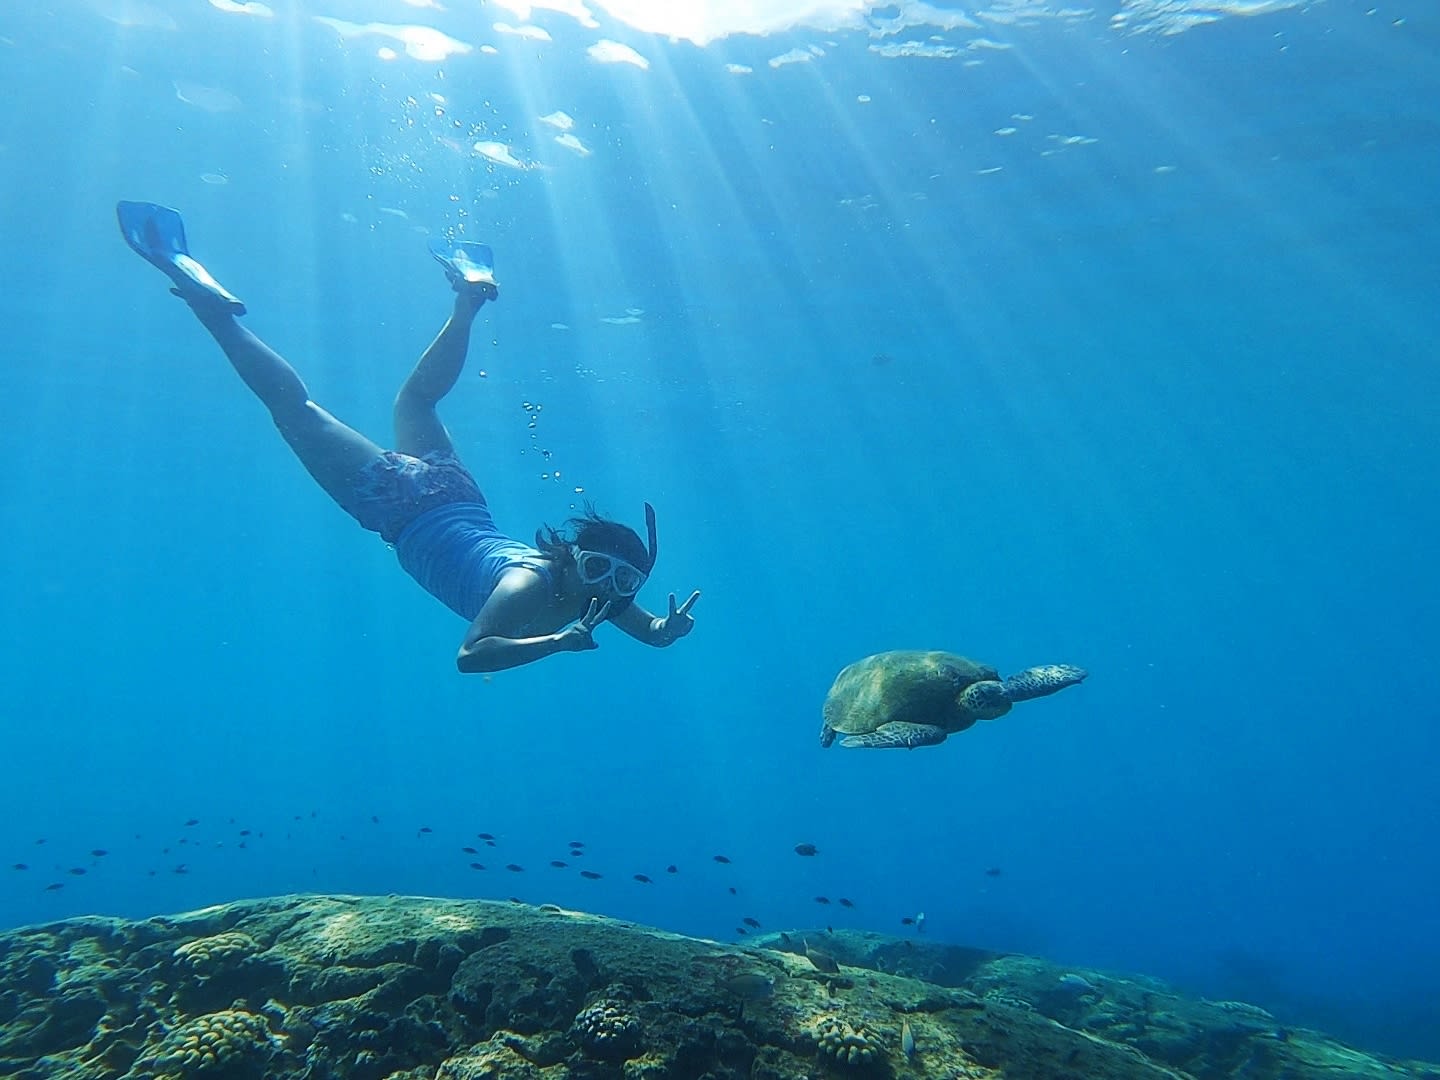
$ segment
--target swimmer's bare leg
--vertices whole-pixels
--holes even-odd
[[[314,479],[342,508],[351,506],[356,478],[364,467],[383,455],[384,449],[340,421],[309,399],[308,391],[297,372],[283,358],[235,320],[231,312],[197,300],[190,305],[204,327],[218,343],[240,377],[269,410],[279,432]]]
[[[394,403],[393,414],[397,451],[418,457],[431,453],[454,453],[450,435],[436,413],[436,405],[455,385],[463,369],[468,349],[472,324],[486,298],[477,290],[459,289],[456,294],[452,314],[423,354],[398,393]]]

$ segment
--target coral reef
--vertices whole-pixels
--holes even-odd
[[[635,1055],[642,1043],[642,1026],[625,1001],[607,997],[589,1005],[578,1013],[571,1029],[584,1051],[602,1060],[624,1060]]]
[[[886,972],[964,991],[993,1010],[1035,1015],[1071,1031],[1132,1048],[1171,1075],[1204,1080],[1229,1080],[1234,1077],[1261,1078],[1345,1077],[1349,1080],[1372,1080],[1404,1076],[1440,1080],[1440,1067],[1419,1063],[1401,1063],[1356,1051],[1319,1033],[1283,1026],[1265,1010],[1242,1002],[1217,1002],[1187,998],[1158,980],[1059,967],[1041,959],[861,931],[815,929],[757,935],[753,943],[803,957],[807,943],[820,942],[844,966]]]
[[[1283,1029],[1265,1012],[1241,1003],[1190,1001],[1153,982],[1060,968],[1029,958],[932,947],[875,935],[810,931],[759,949],[694,939],[546,905],[392,897],[303,896],[239,902],[172,917],[133,921],[88,917],[0,934],[0,1075],[9,1080],[454,1080],[876,1080],[990,1078],[1128,1080],[1331,1077],[1440,1079],[1440,1069],[1364,1055],[1314,1033]],[[794,948],[804,941],[821,942],[839,970],[820,970]]]
[[[856,1025],[842,1018],[833,1016],[820,1019],[815,1035],[821,1056],[837,1065],[853,1068],[867,1068],[875,1064],[883,1051],[877,1039],[866,1030],[863,1025]]]
[[[278,1048],[278,1042],[270,1031],[265,1018],[241,1009],[229,1009],[188,1020],[167,1034],[154,1050],[142,1054],[126,1076],[135,1080],[180,1080],[184,1077],[224,1073],[227,1077],[250,1076],[263,1077],[265,1068]]]
[[[176,961],[201,976],[207,976],[223,969],[236,967],[259,952],[259,947],[254,939],[243,933],[230,931],[189,941],[177,947],[172,954]]]

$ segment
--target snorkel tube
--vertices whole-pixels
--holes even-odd
[[[655,564],[658,552],[656,516],[655,511],[651,504],[645,501],[644,506],[647,531],[649,567],[647,569],[647,574],[652,571]]]

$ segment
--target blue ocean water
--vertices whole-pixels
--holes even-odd
[[[6,434],[0,926],[92,913],[139,916],[263,894],[309,891],[520,897],[727,939],[748,915],[770,928],[830,924],[898,932],[919,911],[934,938],[1166,978],[1210,997],[1243,998],[1381,1051],[1440,1059],[1436,705],[1440,217],[1440,19],[1431,3],[1110,3],[1085,12],[1006,3],[927,27],[908,3],[872,11],[869,23],[687,41],[642,31],[595,5],[589,17],[518,6],[67,0],[0,14],[0,266],[0,430]],[[463,627],[314,487],[207,337],[116,233],[112,204],[124,197],[180,207],[196,254],[251,306],[246,323],[299,367],[319,403],[383,442],[394,389],[447,314],[449,293],[424,241],[445,231],[494,245],[502,297],[481,314],[467,372],[442,412],[505,529],[522,538],[591,501],[639,527],[645,499],[658,508],[662,556],[644,603],[701,588],[695,633],[662,653],[602,629],[599,649],[484,678],[454,673]],[[951,648],[1013,670],[1044,661],[1084,664],[1088,683],[924,751],[882,753],[818,748],[819,706],[836,671],[867,652]],[[615,63],[587,52],[603,39],[635,50]]]

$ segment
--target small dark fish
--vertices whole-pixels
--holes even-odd
[[[754,929],[761,929],[761,923],[752,917],[744,917],[742,921],[743,921],[745,925]]]
[[[586,851],[582,849],[570,849],[569,853],[571,857],[582,857],[586,855]]]
[[[424,834],[428,834],[433,833],[433,829],[427,826],[423,826],[418,829],[418,833]]]
[[[719,987],[743,1001],[758,1001],[768,999],[773,993],[776,979],[767,975],[756,973],[739,973],[728,977],[720,981]]]
[[[829,898],[824,896],[815,896],[814,901],[818,904],[826,905],[830,904]]]
[[[713,856],[713,861],[722,864],[728,864],[732,861],[726,856],[717,854]]]
[[[794,850],[797,855],[808,857],[818,855],[818,849],[813,843],[803,842],[795,845]]]
[[[903,1019],[901,1033],[901,1049],[907,1060],[912,1060],[916,1052],[916,1043],[912,1029],[907,1019]]]
[[[486,869],[484,864],[477,862],[472,862],[467,865],[473,870],[482,871]]]
[[[485,839],[485,844],[490,847],[497,847],[497,842],[493,839]]]
[[[77,868],[72,868],[68,871],[71,875],[82,876],[86,874],[87,870],[84,868],[75,867]]]
[[[748,932],[744,927],[735,927],[735,933],[740,936],[746,936]]]
[[[369,818],[372,824],[379,824],[380,819],[377,815],[373,815]]]
[[[914,917],[906,916],[900,919],[901,924],[907,926],[914,925],[915,921]]]
[[[179,875],[184,875],[189,873],[187,864],[180,864],[173,868],[173,873]]]
[[[588,870],[580,870],[580,876],[591,880],[599,879],[603,876],[600,873]]]
[[[512,896],[507,898],[509,902],[516,904],[523,904],[524,902],[520,897]]]
[[[653,883],[651,878],[644,874],[635,874],[632,878],[636,881],[643,884],[649,884]]]
[[[12,867],[13,870],[18,871],[24,871],[29,869],[28,864],[22,863],[15,863]]]
[[[840,897],[837,902],[842,906],[848,908],[852,908],[856,905],[849,899],[844,897]]]
[[[991,866],[986,868],[984,872],[986,876],[993,877],[998,877],[1002,875],[1003,871],[999,866]]]
[[[61,890],[65,887],[64,883],[60,883],[52,883],[46,886],[46,891],[56,891]]]
[[[737,889],[733,886],[728,887],[728,892],[732,895],[737,895]]]
[[[252,831],[248,829],[244,829],[239,832],[239,836],[246,837],[252,835]]]
[[[96,848],[91,850],[90,854],[97,858],[106,856],[109,852],[105,849]]]
[[[673,864],[666,866],[666,872],[670,874],[678,873],[678,867]]]
[[[826,974],[839,974],[839,965],[835,958],[827,953],[812,947],[805,940],[804,945],[804,954],[816,969]]]
[[[561,860],[553,860],[548,864],[553,868],[567,868],[569,864]]]
[[[524,872],[524,867],[518,864],[511,863],[506,865],[505,869],[512,872]]]
[[[465,846],[461,848],[462,853],[473,855],[478,854],[478,850],[471,846]]]
[[[35,842],[36,845],[42,845],[48,842],[46,838],[38,838]]]
[[[568,844],[569,848],[575,849],[582,848],[586,846],[584,842],[572,840]]]
[[[186,827],[192,827],[199,824],[199,819],[190,818],[184,823]]]
[[[483,833],[477,833],[477,838],[486,841],[492,841],[496,838],[492,834],[481,832]]]

